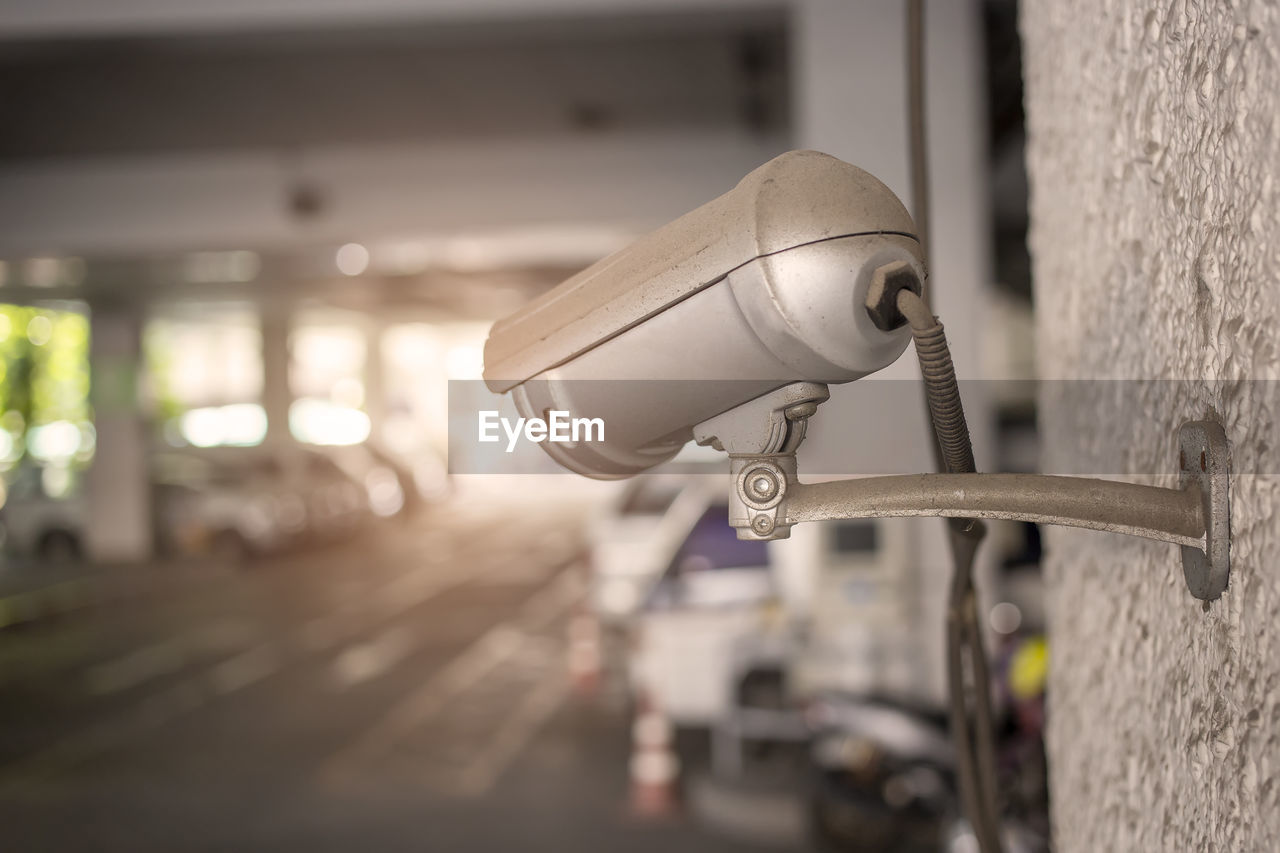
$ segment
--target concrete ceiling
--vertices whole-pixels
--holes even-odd
[[[0,136],[0,161],[199,151],[275,150],[283,153],[336,146],[498,139],[565,133],[630,133],[660,130],[737,128],[766,133],[787,121],[786,33],[780,16],[756,15],[724,17],[659,15],[619,20],[535,21],[485,25],[449,24],[239,33],[132,36],[0,44],[0,105],[7,129]]]
[[[397,27],[369,18],[345,27],[299,26],[304,17],[269,27],[80,28],[60,25],[20,38],[0,27],[0,104],[7,130],[0,138],[0,259],[7,259],[8,300],[82,295],[150,300],[214,293],[237,298],[260,291],[266,282],[182,282],[183,252],[250,249],[263,259],[259,277],[290,298],[309,289],[355,296],[349,281],[332,286],[334,248],[350,240],[367,244],[378,261],[379,245],[444,244],[550,228],[562,236],[547,257],[529,256],[494,289],[518,295],[593,259],[601,232],[633,237],[727,190],[742,174],[787,147],[790,122],[787,22],[781,7],[746,4],[732,15],[705,11],[640,13],[618,2],[619,14],[476,20],[412,15]],[[456,304],[471,314],[457,293],[474,293],[492,275],[428,264],[406,275],[368,275],[356,302]],[[80,256],[75,277],[52,287],[25,288],[29,256]],[[564,252],[581,228],[581,255]]]

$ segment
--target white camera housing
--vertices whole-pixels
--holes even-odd
[[[693,426],[795,382],[843,383],[888,366],[903,352],[911,335],[906,327],[883,332],[864,307],[874,270],[905,262],[920,282],[926,275],[913,221],[895,194],[867,172],[817,151],[795,151],[781,155],[750,173],[731,191],[589,267],[493,326],[485,347],[485,382],[494,393],[511,392],[521,416],[543,418],[552,410],[604,420],[604,441],[541,444],[564,467],[600,480],[627,477],[668,461],[693,437]]]

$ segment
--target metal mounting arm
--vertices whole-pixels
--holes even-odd
[[[789,490],[786,515],[789,522],[860,518],[940,516],[944,517],[998,519],[1071,526],[1115,532],[1200,548],[1205,533],[1199,488],[1181,490],[1094,479],[1030,474],[924,474],[881,476],[806,485],[798,483]]]
[[[1178,433],[1179,488],[1167,488],[1091,478],[1024,474],[916,474],[871,477],[804,485],[797,480],[794,451],[803,435],[803,422],[825,395],[821,386],[790,386],[759,409],[770,416],[777,450],[763,453],[753,446],[747,453],[738,441],[724,442],[732,460],[733,487],[729,520],[743,539],[785,539],[795,523],[857,518],[934,516],[1015,520],[1109,531],[1181,545],[1184,576],[1191,594],[1200,600],[1216,600],[1226,588],[1230,573],[1229,445],[1220,424],[1208,421],[1184,422]],[[704,438],[730,435],[729,430],[713,421],[699,428]],[[793,440],[781,442],[776,439],[782,423],[794,423]],[[802,399],[812,404],[802,408],[795,404]],[[764,416],[754,412],[747,424]]]

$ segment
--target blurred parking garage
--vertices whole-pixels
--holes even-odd
[[[829,526],[784,552],[732,550],[721,538],[718,467],[623,487],[559,475],[479,476],[448,454],[450,382],[479,379],[488,324],[628,241],[727,190],[752,168],[789,148],[816,147],[866,168],[908,198],[901,3],[583,0],[441,2],[43,3],[19,0],[0,12],[0,436],[5,559],[0,578],[0,841],[8,849],[227,850],[802,850],[859,843],[879,849],[973,849],[954,805],[941,711],[943,594],[948,563],[940,526],[926,521]],[[1029,379],[1025,326],[1029,315],[1016,28],[1012,1],[929,3],[937,299],[965,378]],[[1046,827],[1040,736],[1044,655],[1035,530],[1006,529],[989,559],[991,640],[1001,664],[1007,738],[1000,759],[1022,800],[1010,808],[1033,850]],[[810,472],[925,468],[925,423],[867,411],[855,460],[837,430],[815,431],[804,451]],[[1034,409],[1005,383],[969,398],[979,450],[1008,471],[1035,466]],[[882,719],[916,733],[901,750],[882,736]],[[858,402],[837,390],[828,408],[849,417]]]

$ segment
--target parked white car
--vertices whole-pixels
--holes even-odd
[[[826,691],[857,695],[890,695],[922,699],[928,693],[918,657],[920,625],[926,620],[923,614],[912,612],[920,596],[912,587],[920,582],[911,565],[913,525],[894,519],[858,519],[794,526],[791,538],[772,547],[776,575],[792,618],[803,626],[804,641],[789,657],[785,682],[793,702],[803,702]]]
[[[215,458],[202,452],[164,451],[153,454],[149,462],[152,491],[152,524],[157,546],[161,552],[181,554],[215,553],[231,558],[278,551],[298,543],[307,531],[309,515],[301,492],[286,487],[278,480],[261,477],[249,466],[227,464],[228,457]],[[60,497],[53,497],[44,486],[44,470],[30,466],[12,474],[0,517],[6,551],[52,563],[81,558],[86,548],[87,505],[78,481],[73,481]]]
[[[702,492],[703,509],[696,524],[679,545],[670,548],[665,571],[637,617],[632,667],[634,684],[677,723],[686,726],[716,726],[743,704],[796,707],[824,692],[918,695],[923,691],[910,637],[919,621],[903,609],[915,598],[902,589],[916,580],[908,570],[911,530],[908,525],[873,519],[828,522],[795,526],[790,539],[769,543],[739,540],[728,523],[726,502]],[[747,697],[752,688],[764,688],[776,695]]]
[[[196,457],[207,459],[226,470],[276,492],[300,495],[305,503],[307,538],[322,542],[338,540],[355,533],[372,516],[365,487],[347,474],[330,458],[318,451],[296,446],[270,449],[264,447],[214,448],[187,452]]]
[[[674,554],[706,507],[711,486],[701,478],[676,475],[651,475],[633,479],[619,495],[589,526],[588,541],[591,569],[590,602],[597,617],[606,625],[624,625],[636,614]]]
[[[703,508],[689,532],[674,549],[665,570],[637,616],[631,674],[634,688],[645,701],[682,727],[710,728],[723,720],[734,706],[738,677],[751,664],[745,659],[772,645],[767,638],[785,631],[767,542],[739,540],[728,522],[728,508],[724,499],[710,500],[703,496]]]
[[[187,554],[211,553],[229,559],[280,551],[298,543],[307,531],[307,513],[303,496],[277,482],[255,476],[251,470],[221,464],[196,454],[176,452],[158,454],[152,457],[153,511],[157,544],[163,552]]]
[[[85,505],[78,481],[70,483],[60,496],[54,497],[45,487],[42,468],[24,467],[10,474],[0,510],[0,532],[5,550],[12,554],[32,556],[44,562],[65,562],[79,559],[83,553],[83,536]]]
[[[366,445],[356,445],[326,447],[321,451],[335,462],[347,476],[363,486],[371,513],[381,518],[389,518],[408,512],[410,497],[417,498],[417,492],[406,489],[413,475],[406,471],[402,472],[395,464]]]

